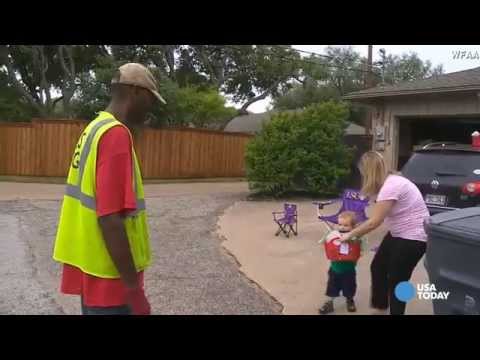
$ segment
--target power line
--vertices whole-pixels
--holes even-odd
[[[367,70],[355,68],[350,68],[343,66],[325,63],[319,63],[312,61],[308,59],[302,58],[300,61],[314,65],[328,68],[332,68],[344,70],[349,71],[353,71],[365,73],[370,73],[375,75],[376,76],[380,76],[371,70]],[[288,58],[287,56],[271,51],[270,50],[270,54],[291,62],[292,63],[298,59]],[[297,51],[301,51],[300,50],[293,48],[290,47],[289,50]],[[240,50],[240,48],[232,46],[231,47],[235,49]],[[325,55],[326,56],[332,59],[336,58]],[[317,54],[320,55],[322,54]]]
[[[349,68],[344,66],[327,63],[318,63],[308,59],[302,58],[301,57],[300,61],[310,64],[323,67],[343,70],[350,71],[372,74],[377,77],[381,76],[372,70],[376,67],[371,66],[371,70],[360,69],[356,68]],[[284,49],[299,52],[309,53],[310,54],[327,58],[331,60],[336,60],[339,58],[326,55],[312,52],[293,48],[294,47],[284,47]],[[273,55],[290,62],[297,61],[297,59],[289,58],[284,55],[275,52],[270,50],[269,54]],[[232,45],[228,45],[230,48],[242,51],[243,48]],[[370,67],[368,64],[364,64],[365,67]],[[379,71],[381,69],[375,68]]]
[[[307,63],[319,66],[330,68],[340,69],[342,70],[359,72],[364,73],[370,73],[376,75],[374,76],[378,76],[379,75],[370,70],[367,70],[355,68],[350,68],[343,66],[325,63],[319,63],[306,59],[302,58],[301,61]],[[286,56],[276,53],[273,54],[277,56],[284,59],[289,60],[293,62],[294,59],[286,57]],[[296,49],[290,48],[295,51],[298,49]]]
[[[304,53],[320,57],[326,58],[332,60],[336,60],[339,58],[333,56],[322,54],[310,51],[303,50],[291,47],[290,49],[291,49],[297,52]],[[374,65],[370,66],[371,65],[367,64],[366,63],[367,67],[375,68],[379,68]]]
[[[305,53],[310,55],[319,56],[317,57],[322,57],[333,60],[335,59],[335,57],[327,55],[314,52],[303,50],[291,47],[293,50],[301,53]]]

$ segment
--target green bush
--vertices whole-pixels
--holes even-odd
[[[251,190],[255,190],[261,193],[277,196],[298,191],[324,195],[337,193],[337,185],[340,180],[349,174],[352,157],[352,151],[343,144],[342,138],[347,124],[345,120],[349,117],[348,105],[342,103],[331,101],[310,106],[301,112],[291,113],[279,113],[271,117],[271,121],[265,124],[260,134],[248,144],[246,154],[247,177]]]

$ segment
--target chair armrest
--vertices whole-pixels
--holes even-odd
[[[284,212],[272,212],[273,217],[274,221],[277,220],[277,215],[284,214]]]
[[[320,209],[323,209],[324,207],[325,206],[330,205],[341,200],[342,199],[333,199],[335,200],[323,201],[319,201],[311,202],[315,205]]]

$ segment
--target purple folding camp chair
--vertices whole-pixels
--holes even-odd
[[[339,214],[345,211],[351,211],[356,213],[357,217],[357,221],[360,223],[365,221],[368,219],[366,215],[365,210],[369,203],[369,199],[361,195],[359,191],[351,189],[346,189],[343,193],[342,198],[329,201],[317,202],[313,202],[317,207],[317,213],[319,220],[323,221],[331,230],[333,224],[338,224],[338,218]],[[342,205],[339,211],[335,215],[324,216],[320,214],[320,210],[324,208],[324,206],[329,205],[338,201],[342,201]]]
[[[272,212],[274,221],[279,227],[278,231],[274,235],[277,236],[281,233],[280,232],[284,233],[288,239],[289,235],[292,231],[295,236],[298,235],[297,210],[297,206],[294,204],[284,203],[284,211],[280,212]],[[278,215],[281,215],[281,217],[277,218]]]

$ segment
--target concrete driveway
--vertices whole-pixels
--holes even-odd
[[[281,235],[275,238],[274,234],[278,227],[272,220],[272,211],[282,211],[283,202],[271,201],[241,201],[236,203],[226,211],[219,221],[219,233],[227,239],[222,245],[235,256],[241,265],[241,271],[256,282],[284,306],[283,314],[315,315],[323,302],[329,264],[322,249],[317,242],[327,229],[316,217],[316,210],[309,200],[292,201],[298,205],[299,217],[299,236],[286,238]],[[357,277],[358,289],[356,298],[358,314],[370,314],[369,301],[370,274],[369,266],[374,254],[371,250],[360,259],[357,269]],[[434,314],[430,301],[414,299],[407,306],[406,314]],[[413,282],[428,282],[422,259],[415,270],[412,278]],[[369,249],[378,245],[385,233],[385,229],[377,229],[369,238]],[[343,299],[335,303],[337,314],[348,314]],[[334,214],[340,209],[338,204],[325,207],[323,214]]]
[[[246,182],[228,183],[153,184],[145,186],[151,233],[151,240],[154,259],[153,264],[146,273],[146,288],[154,314],[279,314],[283,308],[271,296],[242,274],[235,259],[226,252],[221,245],[221,239],[216,233],[217,220],[224,210],[236,202],[246,198],[248,192]],[[56,231],[60,202],[64,189],[63,185],[0,182],[0,314],[80,314],[79,297],[61,295],[58,290],[60,278],[60,266],[51,259],[53,243]]]

